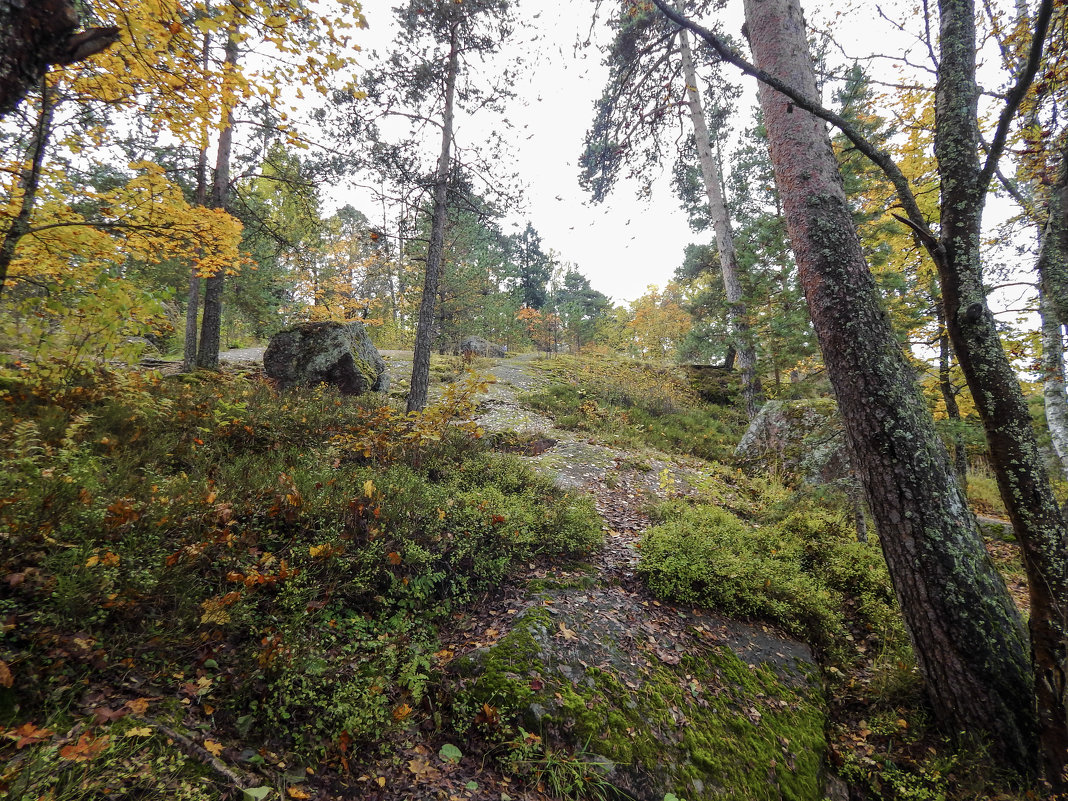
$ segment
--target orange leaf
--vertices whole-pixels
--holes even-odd
[[[402,703],[393,710],[393,718],[397,721],[401,721],[408,717],[412,711],[412,709],[407,703]]]
[[[16,729],[6,735],[16,739],[16,748],[21,749],[27,746],[41,742],[51,736],[53,731],[42,728],[38,728],[33,724],[28,722]]]
[[[106,736],[94,738],[87,733],[83,733],[76,744],[69,744],[60,749],[59,754],[63,759],[79,762],[88,762],[95,758],[107,747],[110,738]]]
[[[398,565],[402,562],[402,558],[400,554],[396,552],[391,552],[387,554],[388,561],[393,565]]]
[[[0,659],[0,686],[9,688],[13,686],[13,675],[8,665],[4,660]]]

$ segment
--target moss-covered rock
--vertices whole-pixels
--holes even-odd
[[[343,394],[360,394],[367,391],[387,391],[389,386],[389,374],[385,363],[359,321],[346,323],[334,322],[305,323],[280,332],[272,338],[263,356],[264,370],[285,389],[297,386],[312,386],[322,383],[336,385]]]
[[[821,764],[825,747],[823,706],[818,676],[808,647],[763,629],[706,615],[653,607],[616,587],[559,590],[519,615],[511,631],[492,646],[455,660],[451,676],[454,719],[458,725],[487,725],[486,706],[501,716],[495,734],[516,750],[536,743],[541,755],[523,753],[522,764],[551,763],[550,755],[564,751],[592,769],[591,781],[606,781],[638,798],[660,800],[669,792],[685,798],[821,799]]]
[[[853,480],[842,427],[835,402],[829,398],[793,401],[770,401],[761,408],[735,450],[735,457],[750,471],[778,475],[788,486],[803,483],[817,485],[839,483],[849,485]]]

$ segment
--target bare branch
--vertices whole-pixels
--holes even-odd
[[[1042,0],[1035,21],[1035,27],[1027,62],[1015,85],[1008,94],[1008,99],[1002,111],[995,134],[991,142],[986,162],[979,176],[979,187],[985,190],[993,176],[1001,155],[1004,150],[1012,120],[1032,83],[1040,65],[1046,36],[1053,10],[1053,0]]]

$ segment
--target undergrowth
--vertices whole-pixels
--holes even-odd
[[[452,614],[505,580],[515,564],[546,556],[585,555],[600,539],[600,524],[588,499],[562,494],[511,457],[488,453],[471,418],[481,383],[473,378],[449,384],[441,400],[419,415],[407,415],[380,397],[351,400],[324,388],[279,396],[261,381],[207,374],[165,379],[101,374],[99,381],[46,394],[9,376],[0,391],[0,573],[6,584],[0,608],[0,724],[7,736],[1,748],[0,797],[17,797],[27,785],[58,798],[103,797],[125,761],[154,760],[168,731],[206,730],[205,749],[241,742],[224,756],[251,771],[322,760],[339,765],[390,747],[392,739],[431,715],[428,694],[437,674],[437,631]],[[169,797],[214,797],[200,761],[180,759],[170,759],[159,780],[177,788]]]
[[[666,452],[687,454],[710,460],[728,458],[745,428],[745,418],[740,409],[703,403],[688,382],[678,371],[629,360],[601,358],[557,357],[536,363],[552,376],[553,383],[545,389],[525,396],[524,402],[535,409],[552,414],[557,428],[589,432],[609,445],[631,449],[649,447]]]

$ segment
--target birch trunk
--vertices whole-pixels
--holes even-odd
[[[723,192],[720,171],[713,155],[703,105],[698,87],[688,32],[684,29],[679,33],[687,100],[694,132],[703,181],[708,199],[710,216],[714,229],[738,366],[742,376],[748,419],[753,419],[756,414],[759,389],[756,378],[755,352],[740,280],[736,251]]]
[[[19,240],[31,230],[30,222],[35,205],[40,182],[40,178],[51,130],[52,117],[55,106],[46,83],[47,78],[41,77],[41,102],[29,154],[29,165],[20,175],[18,188],[22,195],[17,215],[4,233],[0,248],[0,295],[1,297],[10,265],[13,260]]]
[[[1066,395],[1062,328],[1045,293],[1040,290],[1040,314],[1042,325],[1042,355],[1041,360],[1043,379],[1043,394],[1046,420],[1053,447],[1061,468],[1062,475],[1068,477],[1068,395]]]

